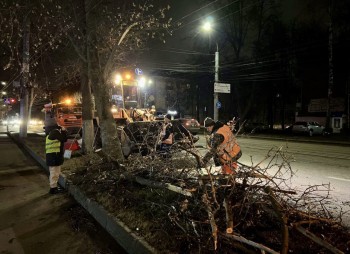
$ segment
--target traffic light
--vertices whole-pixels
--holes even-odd
[[[5,104],[9,105],[12,104],[16,103],[16,99],[14,98],[4,98],[3,100]]]

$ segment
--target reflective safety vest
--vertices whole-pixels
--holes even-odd
[[[217,150],[217,154],[221,163],[223,164],[228,163],[233,161],[237,161],[238,158],[241,150],[240,147],[237,142],[236,139],[229,126],[225,125],[217,129],[216,133],[219,134],[223,135],[224,139],[224,141],[218,146]]]
[[[53,153],[58,153],[60,152],[60,148],[61,142],[59,140],[55,139],[56,140],[51,140],[47,137],[49,137],[48,135],[46,138],[46,144],[45,146],[46,150],[46,154]]]

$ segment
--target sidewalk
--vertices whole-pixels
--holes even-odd
[[[65,175],[62,173],[59,179],[59,184],[88,212],[115,241],[128,253],[156,253],[157,251],[140,237],[134,234],[124,223],[108,212],[99,204],[93,200],[86,197],[84,193],[76,186],[68,182]],[[40,149],[34,151],[31,147],[18,138],[18,133],[9,133],[9,136],[35,160],[40,164],[42,168],[48,171],[48,167],[47,167]],[[33,143],[38,143],[40,139],[44,143],[44,137],[37,134],[29,134],[28,137],[31,137]]]
[[[54,195],[47,194],[49,189],[47,176],[40,166],[17,146],[5,133],[0,133],[0,154],[2,154],[0,166],[0,253],[32,254],[43,253],[66,253],[70,254],[81,253],[110,253],[111,249],[118,250],[118,253],[125,253],[115,242],[91,217],[84,209],[80,206],[66,193]]]

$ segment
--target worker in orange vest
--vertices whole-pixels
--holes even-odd
[[[205,167],[209,160],[214,157],[214,161],[217,166],[221,165],[223,174],[235,174],[237,167],[237,161],[242,155],[240,146],[238,144],[236,138],[232,132],[230,127],[218,121],[215,121],[209,117],[207,117],[204,122],[204,126],[210,134],[210,138],[208,144],[210,149],[203,158],[201,166]]]

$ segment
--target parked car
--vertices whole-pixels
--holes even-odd
[[[181,118],[180,120],[183,126],[187,129],[194,135],[195,135],[199,133],[201,128],[200,124],[196,119],[190,118]]]
[[[255,122],[246,122],[244,126],[244,131],[246,132],[253,133],[257,133],[266,132],[264,131],[268,130],[268,125],[263,123]]]
[[[321,125],[317,122],[313,122],[301,121],[293,124],[291,128],[292,128],[292,133],[301,134],[306,134],[310,136],[316,135],[316,134],[320,135],[324,135],[325,133],[325,127]]]

